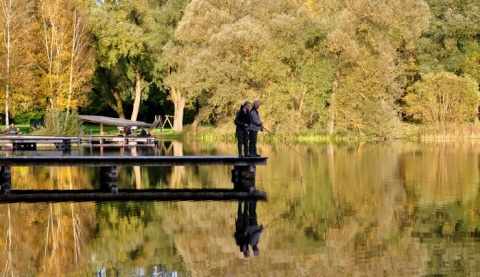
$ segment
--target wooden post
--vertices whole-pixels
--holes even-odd
[[[118,188],[117,184],[118,180],[118,170],[117,166],[109,166],[107,167],[100,167],[100,184],[101,190],[106,191],[108,191],[114,193],[118,193]]]
[[[230,172],[232,172],[232,181],[234,185],[234,190],[239,191],[250,192],[252,193],[256,191],[255,182],[255,180],[256,166],[234,166],[234,169]]]
[[[5,194],[9,194],[11,190],[11,175],[10,166],[5,166],[5,165],[1,167],[0,173],[1,193]]]
[[[100,135],[103,136],[104,134],[103,123],[100,123]]]

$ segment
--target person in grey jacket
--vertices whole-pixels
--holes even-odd
[[[259,115],[258,110],[260,106],[260,101],[256,100],[253,103],[253,107],[250,111],[251,124],[248,128],[249,134],[249,147],[250,153],[249,153],[251,157],[260,157],[260,156],[257,152],[257,148],[256,146],[258,134],[258,130],[263,131],[264,128]]]

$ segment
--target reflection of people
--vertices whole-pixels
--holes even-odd
[[[246,157],[250,156],[248,149],[248,132],[247,128],[250,124],[250,116],[249,111],[251,107],[251,103],[247,101],[241,106],[241,109],[237,113],[234,122],[236,126],[236,132],[238,152],[239,157],[243,157],[242,152],[242,145],[244,148],[244,153]]]
[[[263,229],[262,225],[259,226],[257,221],[256,206],[256,201],[250,201],[252,200],[244,202],[243,212],[242,209],[242,203],[243,202],[239,201],[238,206],[236,225],[236,230],[234,234],[235,239],[236,243],[239,247],[241,253],[243,253],[244,257],[250,257],[250,251],[249,246],[251,246],[253,251],[254,256],[258,256],[260,254],[260,250],[258,246],[260,235]]]
[[[259,106],[260,108],[260,103],[257,99],[253,103],[253,107],[250,111],[251,123],[248,129],[249,131],[249,144],[250,156],[255,157],[260,157],[260,156],[257,152],[257,147],[256,147],[258,132],[259,130],[263,131],[263,125],[260,119],[260,118],[258,111]]]

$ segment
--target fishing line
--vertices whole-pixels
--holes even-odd
[[[266,131],[273,136],[279,140],[288,147],[299,155],[305,159],[309,162],[313,164],[313,162],[305,156],[303,155],[298,151],[288,144],[278,136],[276,135],[272,132],[265,128],[262,128]]]

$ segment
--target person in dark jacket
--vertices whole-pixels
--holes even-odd
[[[264,129],[263,124],[260,119],[260,114],[259,116],[258,110],[260,106],[260,102],[256,99],[253,103],[253,107],[250,111],[251,123],[249,127],[248,126],[249,138],[249,153],[251,157],[260,157],[260,156],[257,152],[257,145],[256,147],[258,133],[259,129],[261,132]]]
[[[236,132],[238,152],[239,157],[243,158],[242,151],[242,145],[244,148],[244,154],[247,158],[250,156],[248,148],[248,132],[247,128],[251,125],[250,115],[251,103],[247,101],[241,106],[241,109],[237,113],[234,122],[236,126]]]

